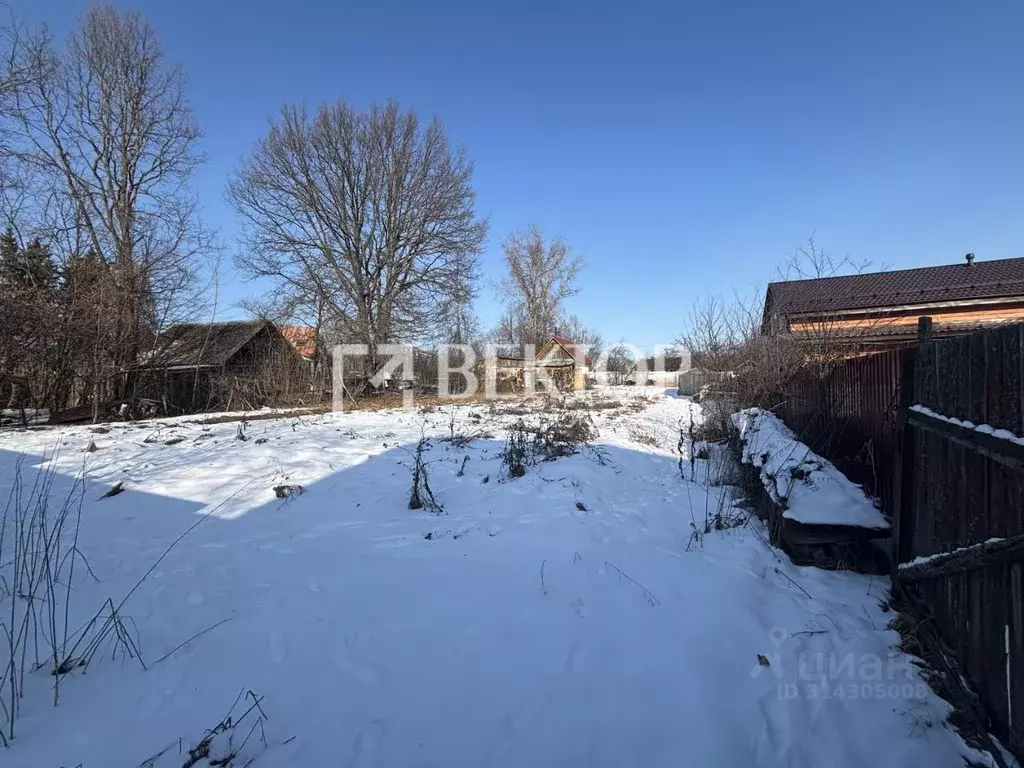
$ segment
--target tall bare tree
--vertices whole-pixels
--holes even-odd
[[[179,64],[166,61],[155,31],[140,14],[95,5],[69,35],[65,47],[57,48],[45,28],[35,32],[15,70],[31,72],[27,86],[18,90],[6,113],[17,137],[8,151],[33,177],[36,224],[46,232],[53,248],[71,258],[88,254],[106,263],[106,317],[95,319],[97,362],[106,370],[105,392],[120,395],[121,372],[136,361],[164,318],[192,286],[196,267],[211,243],[196,215],[196,200],[187,183],[203,157],[197,145],[201,134],[185,95],[186,78]]]
[[[501,324],[511,338],[506,342],[516,344],[543,344],[565,320],[565,301],[579,292],[578,277],[584,266],[582,256],[573,254],[565,241],[557,237],[548,242],[542,230],[536,225],[526,230],[511,233],[503,243],[503,257],[509,274],[499,285],[499,290],[506,303],[506,315]]]
[[[423,125],[414,112],[402,110],[394,101],[362,112],[341,101],[321,105],[312,116],[302,106],[286,105],[229,183],[227,197],[245,221],[246,249],[235,260],[244,274],[274,280],[276,304],[292,315],[321,316],[327,329],[341,340],[369,345],[372,357],[378,344],[445,337],[475,296],[479,257],[487,232],[487,222],[476,214],[472,182],[473,165],[462,148],[453,149],[438,118]]]

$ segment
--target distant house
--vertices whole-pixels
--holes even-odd
[[[521,357],[502,355],[489,356],[483,360],[483,371],[479,373],[486,377],[492,377],[496,391],[500,393],[514,393],[523,391],[525,384],[525,371],[526,361]]]
[[[309,372],[305,361],[272,322],[265,320],[255,320],[204,324],[180,324],[172,326],[160,335],[152,353],[130,373],[130,385],[135,397],[159,402],[165,412],[199,411],[220,408],[246,409],[281,403],[308,393]]]
[[[909,344],[915,339],[918,318],[925,315],[932,316],[934,335],[953,335],[996,324],[1024,320],[1024,258],[977,262],[969,253],[964,263],[958,264],[846,276],[776,282],[768,285],[761,328],[763,335],[790,335],[798,341],[813,341],[827,335],[829,340],[857,351],[868,351]]]
[[[586,386],[586,379],[589,372],[591,361],[584,349],[573,341],[564,337],[551,337],[536,354],[533,364],[534,368],[542,367],[561,389],[568,386],[575,390],[582,389]]]
[[[281,334],[285,339],[302,358],[311,363],[315,361],[318,350],[317,345],[318,338],[317,329],[311,326],[293,325],[281,325],[280,330]]]
[[[510,392],[523,391],[527,377],[536,382],[540,369],[561,390],[585,388],[590,371],[591,360],[583,348],[572,340],[562,337],[551,337],[536,353],[532,359],[509,356],[493,356],[484,361],[485,371],[494,378],[499,392]]]

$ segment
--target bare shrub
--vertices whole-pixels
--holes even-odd
[[[411,510],[425,509],[436,514],[443,512],[443,507],[436,499],[429,485],[429,480],[426,463],[424,459],[424,452],[429,443],[425,437],[421,437],[417,444],[413,457],[412,484],[408,506]]]
[[[543,460],[550,460],[576,453],[580,447],[596,439],[598,435],[597,429],[589,413],[579,414],[566,413],[559,416],[554,422],[544,423],[535,431],[532,448],[534,456]]]
[[[608,350],[606,363],[607,383],[614,385],[624,384],[629,377],[637,371],[637,361],[629,346],[619,343]]]
[[[530,446],[528,439],[529,430],[521,419],[509,430],[505,445],[502,451],[502,464],[504,473],[510,478],[516,478],[524,476],[526,472],[526,466],[531,463]]]
[[[700,394],[700,400],[724,399],[738,406],[774,404],[805,360],[803,351],[787,336],[767,336],[761,334],[761,317],[764,300],[759,296],[744,297],[737,295],[731,300],[710,294],[693,308],[686,329],[679,340],[691,350],[694,364],[706,371],[713,381]]]
[[[565,410],[578,410],[591,411],[612,410],[622,407],[622,403],[617,400],[609,398],[596,398],[592,399],[580,398],[563,398],[558,407]]]
[[[84,496],[84,472],[77,475],[59,508],[52,509],[55,453],[49,454],[31,484],[24,481],[24,458],[17,462],[12,489],[0,519],[0,703],[0,744],[8,744],[14,737],[27,672],[49,670],[53,683],[53,703],[58,704],[64,678],[76,671],[85,672],[93,661],[104,656],[135,660],[145,669],[134,620],[124,610],[130,598],[176,545],[232,497],[217,504],[182,532],[117,603],[109,596],[87,622],[76,630],[70,625],[75,579],[83,574],[96,578],[78,546]],[[119,482],[103,498],[110,497],[124,488]]]
[[[833,366],[863,348],[857,337],[891,321],[862,319],[853,333],[837,312],[821,312],[803,319],[791,330],[784,310],[772,304],[765,306],[765,294],[756,290],[746,295],[735,294],[732,299],[710,294],[694,306],[679,342],[690,348],[694,364],[708,373],[714,381],[706,394],[712,397],[726,396],[737,409],[754,405],[771,408],[788,399],[793,378],[803,369],[822,377]],[[818,246],[812,237],[789,256],[778,274],[781,280],[831,277],[864,271],[870,262],[857,262],[848,255],[838,257]]]
[[[719,443],[728,441],[733,432],[731,416],[735,409],[735,404],[725,397],[718,397],[705,401],[701,410],[701,418],[694,421],[692,433],[693,439],[697,441]]]
[[[697,458],[707,462],[704,481],[705,487],[724,487],[728,486],[739,487],[743,482],[742,473],[729,445],[722,443],[702,443],[697,444]]]
[[[268,747],[265,730],[266,715],[261,706],[264,698],[249,690],[240,692],[228,713],[223,719],[211,728],[207,729],[198,743],[189,749],[182,768],[190,768],[202,764],[227,768],[237,765],[248,766]],[[245,753],[245,748],[256,734],[262,749],[256,748],[250,749],[251,755]],[[144,761],[142,765],[151,765],[171,748],[170,747]],[[237,717],[235,713],[240,704],[247,707]]]
[[[521,420],[510,428],[502,456],[504,472],[511,478],[522,477],[526,471],[526,467],[541,461],[548,461],[575,454],[583,447],[591,448],[592,455],[603,465],[609,462],[605,452],[588,444],[599,435],[590,414],[584,413],[566,412],[552,422],[542,421],[538,427],[529,427]]]
[[[16,465],[14,483],[0,522],[0,609],[4,618],[0,622],[4,646],[0,652],[0,715],[0,742],[7,744],[14,736],[27,673],[47,668],[52,676],[54,706],[59,702],[62,679],[74,669],[85,669],[101,650],[141,661],[137,641],[129,627],[131,622],[109,598],[85,626],[73,632],[69,623],[75,573],[92,573],[78,546],[84,490],[84,476],[77,476],[59,508],[51,508],[54,454],[50,454],[47,468],[37,473],[31,484],[25,483],[23,458]]]
[[[720,531],[740,527],[746,524],[750,517],[749,511],[734,506],[726,507],[720,503],[718,507],[712,514],[706,515],[703,521],[691,521],[691,531],[687,547],[687,551],[696,545],[702,545],[704,536],[714,531]]]
[[[468,413],[468,419],[475,424],[476,428],[469,431],[464,431],[457,428],[457,406],[452,405],[448,407],[448,421],[449,435],[444,439],[456,448],[463,448],[476,439],[486,439],[493,435],[484,423],[483,418],[480,414],[474,412]]]
[[[691,530],[687,550],[696,545],[702,545],[704,536],[714,531],[721,531],[746,525],[754,511],[738,504],[740,496],[731,486],[736,478],[735,471],[735,459],[728,450],[720,450],[709,453],[708,458],[702,461],[704,468],[703,486],[708,492],[713,487],[721,487],[717,494],[705,493],[703,514],[699,517],[690,500]],[[713,494],[717,498],[713,508],[710,502]]]

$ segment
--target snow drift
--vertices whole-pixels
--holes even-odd
[[[760,469],[760,477],[771,499],[784,508],[783,517],[805,524],[853,526],[886,531],[890,526],[888,521],[865,494],[861,488],[850,481],[828,461],[816,454],[796,437],[780,419],[770,412],[759,408],[749,408],[732,415],[732,422],[738,431],[742,447],[742,461]]]

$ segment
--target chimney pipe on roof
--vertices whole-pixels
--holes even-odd
[[[973,265],[975,257],[974,253],[967,253],[965,258],[966,258],[967,267]]]

